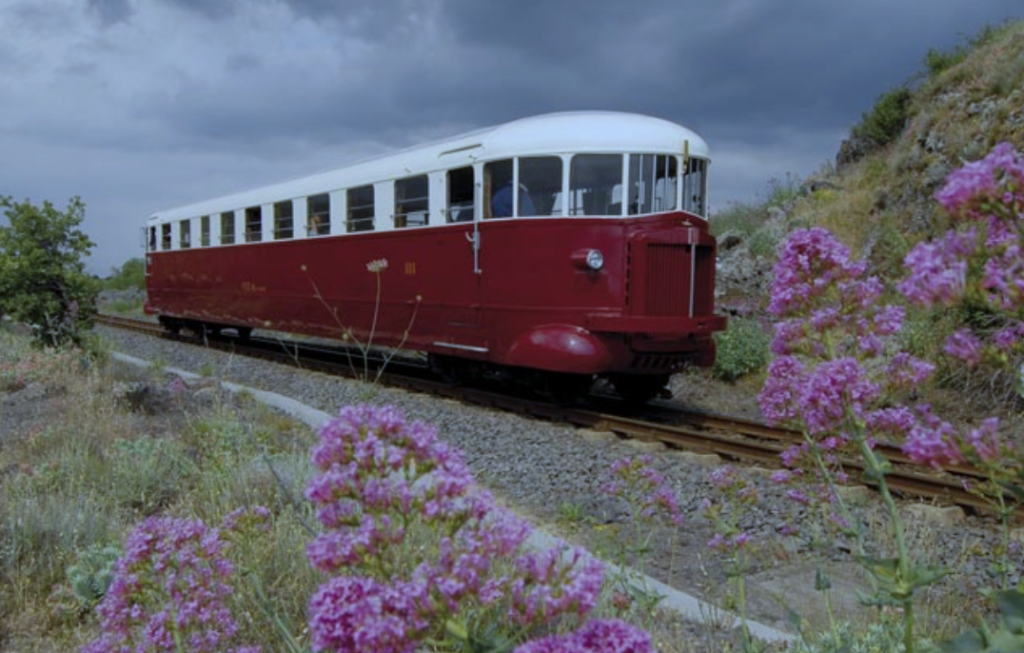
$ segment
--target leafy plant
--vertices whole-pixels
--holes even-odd
[[[876,147],[883,147],[894,141],[900,137],[907,122],[912,95],[910,90],[905,86],[900,86],[881,95],[871,109],[862,115],[861,122],[854,126],[852,131],[854,136],[868,140]]]
[[[733,381],[745,375],[763,370],[768,360],[769,351],[768,347],[770,338],[757,320],[735,317],[730,319],[727,330],[715,334],[717,351],[712,373],[715,377],[727,381]]]
[[[94,544],[80,554],[77,562],[67,569],[67,582],[76,597],[81,608],[87,610],[96,605],[105,595],[113,579],[113,572],[115,563],[122,553],[118,546]]]
[[[33,326],[37,340],[43,344],[51,346],[82,342],[83,333],[90,328],[95,308],[98,284],[85,270],[84,259],[95,244],[78,228],[85,216],[85,204],[77,197],[73,197],[63,212],[48,201],[37,207],[28,201],[18,203],[0,195],[0,205],[5,211],[9,224],[0,228],[0,313]]]
[[[113,269],[111,275],[103,281],[103,288],[109,290],[125,290],[131,288],[142,290],[146,288],[145,277],[145,264],[143,259],[136,257],[128,260],[120,266]]]
[[[801,640],[789,649],[789,653],[904,653],[902,624],[896,623],[875,623],[864,625],[856,625],[848,621],[842,621],[833,631],[822,633],[809,641]]]
[[[1019,587],[1015,589],[999,591],[989,593],[996,603],[1001,617],[999,627],[994,632],[983,623],[980,628],[966,632],[955,638],[939,645],[933,650],[942,653],[1021,653],[1024,649],[1024,590]]]

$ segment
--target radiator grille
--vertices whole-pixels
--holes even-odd
[[[678,244],[650,244],[647,249],[646,314],[652,316],[690,316],[691,266],[689,252],[691,246]]]

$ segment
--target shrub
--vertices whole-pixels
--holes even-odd
[[[893,142],[899,138],[908,120],[909,108],[912,97],[911,91],[906,86],[900,86],[881,95],[871,110],[863,114],[861,121],[852,130],[855,137],[866,139],[877,147],[883,147]]]
[[[712,369],[712,375],[726,381],[733,381],[745,375],[762,370],[767,363],[769,350],[769,337],[758,321],[746,318],[732,318],[726,331],[715,334],[717,353],[715,363]]]
[[[8,226],[0,226],[0,313],[31,325],[39,342],[51,346],[81,342],[81,337],[91,326],[99,285],[85,271],[84,259],[95,244],[78,228],[85,216],[85,205],[78,197],[71,198],[66,211],[60,211],[48,201],[38,208],[29,202],[16,203],[8,197],[0,196],[0,208],[5,210]]]
[[[143,259],[138,257],[127,260],[122,266],[113,269],[111,275],[103,281],[103,288],[106,290],[125,290],[131,288],[139,289],[141,290],[145,288],[145,265]]]

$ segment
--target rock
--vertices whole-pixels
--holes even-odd
[[[846,503],[858,506],[867,505],[876,495],[875,491],[863,485],[855,485],[851,486],[837,486],[836,489],[839,496]]]
[[[711,453],[701,453],[690,451],[672,451],[671,455],[679,458],[685,462],[704,467],[716,467],[722,464],[722,459],[719,455]]]
[[[943,527],[952,527],[965,521],[965,515],[963,509],[957,506],[937,506],[925,504],[912,504],[903,509],[910,518],[925,524]]]
[[[619,437],[614,433],[610,431],[606,431],[582,428],[578,432],[579,434],[591,442],[599,443],[606,442],[604,443],[620,442]]]

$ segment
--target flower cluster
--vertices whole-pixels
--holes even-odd
[[[996,146],[987,156],[952,173],[935,197],[948,212],[965,226],[960,230],[953,230],[935,241],[918,244],[904,259],[910,274],[898,287],[911,301],[926,306],[938,304],[948,306],[964,300],[986,307],[1003,321],[986,345],[984,335],[965,330],[958,331],[947,341],[946,352],[973,365],[980,363],[988,352],[998,360],[1024,339],[1024,234],[1021,229],[1024,216],[1024,158],[1007,142]]]
[[[323,426],[311,459],[319,474],[309,483],[306,495],[316,506],[318,519],[328,530],[311,541],[306,551],[312,565],[334,576],[319,589],[310,604],[310,627],[315,650],[350,651],[412,651],[425,637],[442,635],[445,623],[469,604],[493,607],[506,598],[505,614],[513,622],[525,625],[544,623],[564,613],[585,614],[595,607],[603,576],[601,563],[581,550],[560,548],[540,553],[519,552],[530,532],[527,524],[496,504],[492,497],[476,485],[459,452],[438,439],[436,429],[418,422],[407,423],[395,408],[363,405],[344,408],[337,417]],[[493,565],[499,559],[512,560],[512,573],[498,576]],[[427,531],[436,538],[428,543],[422,539]]]
[[[781,318],[772,347],[777,356],[769,366],[768,377],[759,398],[763,414],[771,423],[798,424],[817,439],[835,436],[849,440],[851,429],[858,430],[871,423],[885,423],[892,427],[901,426],[905,435],[911,424],[893,422],[885,401],[893,392],[912,388],[927,379],[935,367],[902,352],[886,357],[884,342],[902,328],[903,310],[880,301],[881,285],[875,278],[864,278],[865,263],[850,261],[848,250],[823,228],[796,231],[784,248],[777,265],[770,306]],[[788,284],[795,284],[799,291],[796,295]]]
[[[377,274],[388,268],[388,263],[387,259],[378,259],[369,262],[366,267],[369,272]]]
[[[622,620],[592,620],[575,632],[565,635],[553,635],[530,641],[516,648],[512,653],[653,653],[654,649],[648,634]]]
[[[138,526],[127,539],[124,554],[116,564],[112,583],[98,610],[103,619],[101,636],[82,650],[86,653],[109,653],[126,651],[171,652],[186,650],[199,653],[229,651],[236,653],[256,653],[260,647],[232,645],[238,628],[225,601],[232,591],[229,583],[234,567],[225,556],[225,543],[221,540],[219,530],[206,527],[202,522],[171,518],[150,518]]]
[[[560,614],[576,614],[582,617],[593,608],[600,591],[603,578],[601,562],[579,547],[573,547],[567,557],[559,547],[542,552],[525,554],[516,559],[515,565],[518,577],[509,585],[513,604],[508,614],[514,621],[526,624],[536,622],[547,623]],[[569,565],[562,562],[565,556],[570,559]]]
[[[675,526],[681,525],[683,520],[677,497],[662,474],[651,466],[652,460],[650,456],[644,455],[619,459],[612,463],[608,471],[613,479],[602,486],[602,492],[625,500],[633,517],[648,521],[656,519],[659,515]]]
[[[759,494],[755,485],[735,467],[727,464],[711,470],[708,474],[707,479],[715,491],[716,500],[706,497],[701,501],[700,508],[702,515],[713,523],[716,534],[707,542],[708,547],[730,557],[734,565],[739,563],[735,555],[752,544],[750,534],[741,530],[738,525],[740,515],[743,508],[756,504],[759,499]]]

